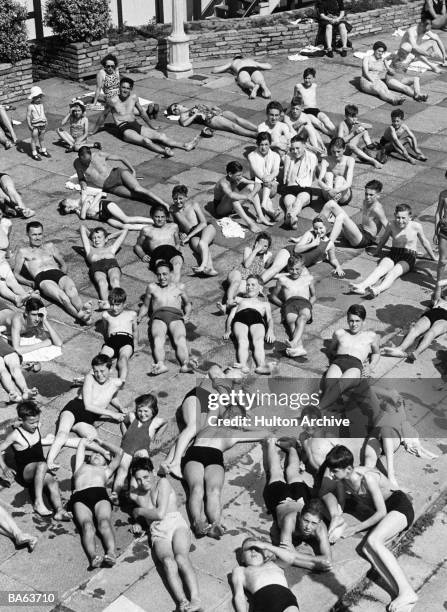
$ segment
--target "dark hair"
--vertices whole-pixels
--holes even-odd
[[[78,158],[79,158],[85,153],[89,153],[91,156],[91,148],[85,145],[84,145],[80,147],[78,151]]]
[[[293,97],[290,103],[291,106],[302,106],[304,103],[304,101],[301,95],[297,95]]]
[[[359,317],[364,321],[366,318],[366,310],[364,306],[360,304],[353,304],[348,308],[347,312],[347,316],[352,315],[358,316]]]
[[[375,51],[380,48],[384,48],[383,49],[385,52],[387,49],[387,47],[385,43],[381,41],[376,41],[373,46],[373,51]]]
[[[242,54],[238,54],[234,56],[233,55],[233,60],[240,59],[244,58],[243,57],[243,55]]]
[[[290,268],[296,264],[297,263],[301,263],[299,264],[304,265],[304,260],[301,254],[295,254],[290,256],[287,265],[287,267]]]
[[[313,67],[309,67],[305,69],[303,73],[303,78],[305,78],[309,75],[313,76],[314,78],[316,75],[316,71]]]
[[[25,400],[17,403],[17,412],[19,419],[24,420],[28,417],[33,417],[37,416],[41,414],[41,409],[37,402],[33,400]]]
[[[93,235],[94,234],[99,232],[103,234],[106,239],[109,234],[105,229],[105,228],[101,226],[97,226],[97,227],[92,228],[89,233],[89,237],[90,241]]]
[[[101,63],[104,68],[105,66],[105,64],[109,61],[113,61],[115,65],[115,67],[118,66],[118,60],[116,56],[112,54],[107,54],[106,56],[102,58]]]
[[[340,148],[344,149],[346,148],[346,144],[343,138],[339,137],[334,137],[330,142],[328,146],[328,150],[331,151],[334,147],[336,148]]]
[[[395,209],[394,214],[396,214],[400,212],[408,212],[411,216],[412,212],[411,206],[405,203],[401,203],[401,204],[396,205]]]
[[[179,185],[175,185],[172,191],[172,197],[176,196],[177,194],[184,195],[186,198],[188,195],[188,190],[187,186],[181,184]]]
[[[325,218],[322,216],[318,215],[312,219],[312,225],[316,224],[317,223],[321,223],[326,227],[327,227],[327,223]]]
[[[131,476],[135,476],[136,472],[140,470],[148,471],[152,473],[154,470],[154,466],[152,460],[148,457],[135,457],[132,461],[130,467],[130,472]]]
[[[58,210],[59,214],[64,216],[65,215],[72,214],[68,212],[65,207],[67,200],[67,198],[63,198],[58,204]]]
[[[260,275],[256,274],[250,274],[246,279],[247,281],[252,278],[252,279],[256,279],[256,280],[261,287],[265,284],[264,283]]]
[[[270,145],[271,144],[272,140],[271,136],[269,132],[264,131],[257,134],[256,140],[256,144],[259,146],[261,142],[266,141],[268,141]]]
[[[108,300],[111,305],[112,303],[119,304],[123,304],[125,303],[127,299],[127,295],[125,291],[125,290],[120,287],[114,287],[109,291],[108,296]]]
[[[44,303],[38,298],[36,298],[30,297],[25,303],[25,312],[27,313],[38,310],[44,307]]]
[[[268,244],[269,249],[272,243],[272,237],[266,232],[260,232],[260,233],[256,235],[255,241],[254,244],[255,244],[261,240],[265,240],[269,243]]]
[[[356,105],[352,104],[349,104],[345,106],[345,116],[350,117],[354,117],[358,115],[359,111],[358,107]]]
[[[106,365],[110,370],[112,366],[112,358],[108,357],[107,355],[103,354],[99,353],[101,354],[98,354],[92,359],[91,364],[92,367],[98,367],[96,366]]]
[[[31,229],[35,229],[42,228],[43,230],[43,226],[41,222],[37,221],[30,221],[32,222],[28,222],[26,226],[26,229],[27,235]]]
[[[291,138],[291,144],[297,142],[307,143],[307,135],[300,133],[301,134],[297,134]]]
[[[352,452],[345,446],[341,445],[337,445],[332,448],[326,456],[325,463],[329,470],[338,468],[343,469],[349,467],[353,467],[354,463],[354,458]]]
[[[243,166],[237,161],[231,161],[233,162],[229,162],[226,166],[226,173],[229,174],[235,174],[235,173],[243,171]]]
[[[425,12],[422,16],[421,19],[421,23],[426,23],[430,22],[431,23],[433,22],[433,18],[432,17],[429,13]]]
[[[304,505],[301,511],[301,516],[304,516],[306,514],[310,514],[314,516],[320,520],[322,520],[324,515],[324,507],[322,503],[319,499],[311,499]]]
[[[157,261],[154,267],[154,271],[156,272],[162,267],[167,267],[171,273],[173,271],[173,267],[170,261],[160,260],[158,261]]]
[[[379,180],[375,179],[374,179],[365,184],[365,189],[371,189],[379,193],[383,190],[383,185]]]
[[[129,77],[124,77],[120,79],[120,87],[122,84],[127,82],[130,86],[131,90],[134,86],[134,80]]]
[[[165,206],[161,205],[155,205],[151,210],[150,214],[152,218],[154,218],[156,213],[160,211],[162,211],[165,215],[167,219],[168,216],[168,212]]]
[[[150,393],[146,393],[139,396],[135,399],[135,405],[136,409],[142,407],[149,407],[152,412],[153,417],[157,416],[159,411],[158,406],[158,402],[156,396]]]
[[[178,105],[178,103],[176,102],[171,104],[167,107],[166,112],[168,116],[173,115],[173,107]]]
[[[269,102],[266,108],[266,112],[267,114],[272,110],[277,110],[281,113],[282,113],[284,109],[280,102],[276,101],[273,101]]]
[[[391,112],[391,118],[397,118],[404,119],[404,112],[403,110],[399,108],[400,109],[395,109],[392,111]]]

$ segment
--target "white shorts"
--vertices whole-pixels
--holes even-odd
[[[13,273],[12,272],[11,267],[7,261],[4,261],[0,262],[0,280],[5,280],[8,275]]]
[[[169,513],[161,520],[152,522],[150,526],[150,531],[153,544],[157,539],[171,541],[176,530],[180,528],[190,529],[188,525],[179,511]]]

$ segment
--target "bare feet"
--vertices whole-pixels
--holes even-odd
[[[68,522],[72,520],[72,514],[69,512],[61,508],[54,514],[54,520],[64,522]]]
[[[29,534],[25,533],[21,533],[20,535],[16,537],[15,542],[18,547],[27,546],[29,552],[33,552],[37,544],[38,540],[38,538]]]
[[[98,309],[102,311],[111,309],[110,308],[110,305],[108,301],[106,300],[99,300],[98,303]]]
[[[165,147],[163,156],[168,158],[174,156],[174,153],[170,147]]]
[[[28,389],[22,394],[22,398],[21,399],[25,401],[36,397],[38,394],[39,393],[37,388],[33,387],[35,388]]]
[[[225,315],[227,312],[226,306],[221,302],[217,302],[216,305],[216,306],[221,313]]]
[[[246,365],[244,366],[240,363],[236,362],[233,364],[233,368],[241,370],[243,374],[247,374],[251,371],[250,370]]]
[[[169,467],[169,473],[174,476],[180,479],[184,478],[183,477],[180,464],[174,463],[172,463]]]
[[[292,348],[287,348],[285,352],[290,357],[301,357],[307,355],[307,351],[302,347],[290,347]]]
[[[168,369],[164,363],[165,362],[158,362],[160,363],[153,364],[153,365],[150,372],[151,375],[156,376],[168,371]]]
[[[43,504],[39,504],[35,503],[33,507],[35,512],[41,516],[44,517],[52,516],[53,513]]]
[[[255,373],[263,375],[267,375],[271,374],[271,370],[269,366],[265,365],[262,365],[255,368]]]
[[[203,269],[203,274],[207,276],[213,277],[218,275],[218,272],[213,268],[208,268],[210,267]]]
[[[407,354],[407,361],[410,363],[414,363],[416,360],[417,356],[415,352],[411,352]]]
[[[113,567],[116,563],[116,559],[115,555],[111,553],[107,553],[104,557],[102,563],[102,567],[109,568]]]
[[[101,567],[102,562],[102,558],[100,555],[96,555],[91,561],[90,566],[91,569],[95,569]]]
[[[378,296],[379,294],[379,292],[373,287],[367,287],[365,290],[365,294],[369,296],[368,297],[374,298]]]
[[[189,612],[203,612],[203,608],[199,599],[196,599],[192,598],[190,602]]]
[[[194,370],[190,363],[186,362],[187,363],[182,364],[180,368],[180,372],[183,373],[193,373],[194,371]]]
[[[9,402],[12,403],[17,403],[21,401],[22,400],[22,396],[18,393],[16,392],[13,392],[9,393]]]
[[[197,144],[200,139],[200,135],[198,135],[192,140],[184,145],[186,151],[190,151],[194,149],[197,145]]]
[[[388,608],[387,608],[389,612],[404,612],[402,611],[408,612],[412,609],[418,600],[417,594],[411,589],[407,592],[402,593],[389,604]]]
[[[259,85],[255,85],[251,91],[249,97],[249,99],[255,99],[257,96],[259,88]]]
[[[383,168],[383,164],[381,163],[377,160],[373,160],[373,164],[376,169],[381,169]]]

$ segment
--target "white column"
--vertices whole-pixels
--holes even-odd
[[[172,0],[172,30],[171,35],[167,38],[169,53],[169,62],[167,66],[167,74],[168,78],[177,79],[188,78],[193,74],[192,65],[189,59],[189,45],[190,37],[185,34],[184,27],[184,23],[186,15],[186,10],[185,0]]]

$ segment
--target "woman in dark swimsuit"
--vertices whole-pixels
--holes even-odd
[[[218,74],[226,72],[231,72],[235,77],[237,84],[244,90],[248,91],[250,99],[255,99],[260,89],[262,97],[271,98],[271,93],[266,84],[262,71],[272,69],[271,64],[259,62],[250,58],[245,58],[241,55],[235,55],[233,60],[226,64],[215,68],[212,71],[213,74]]]

